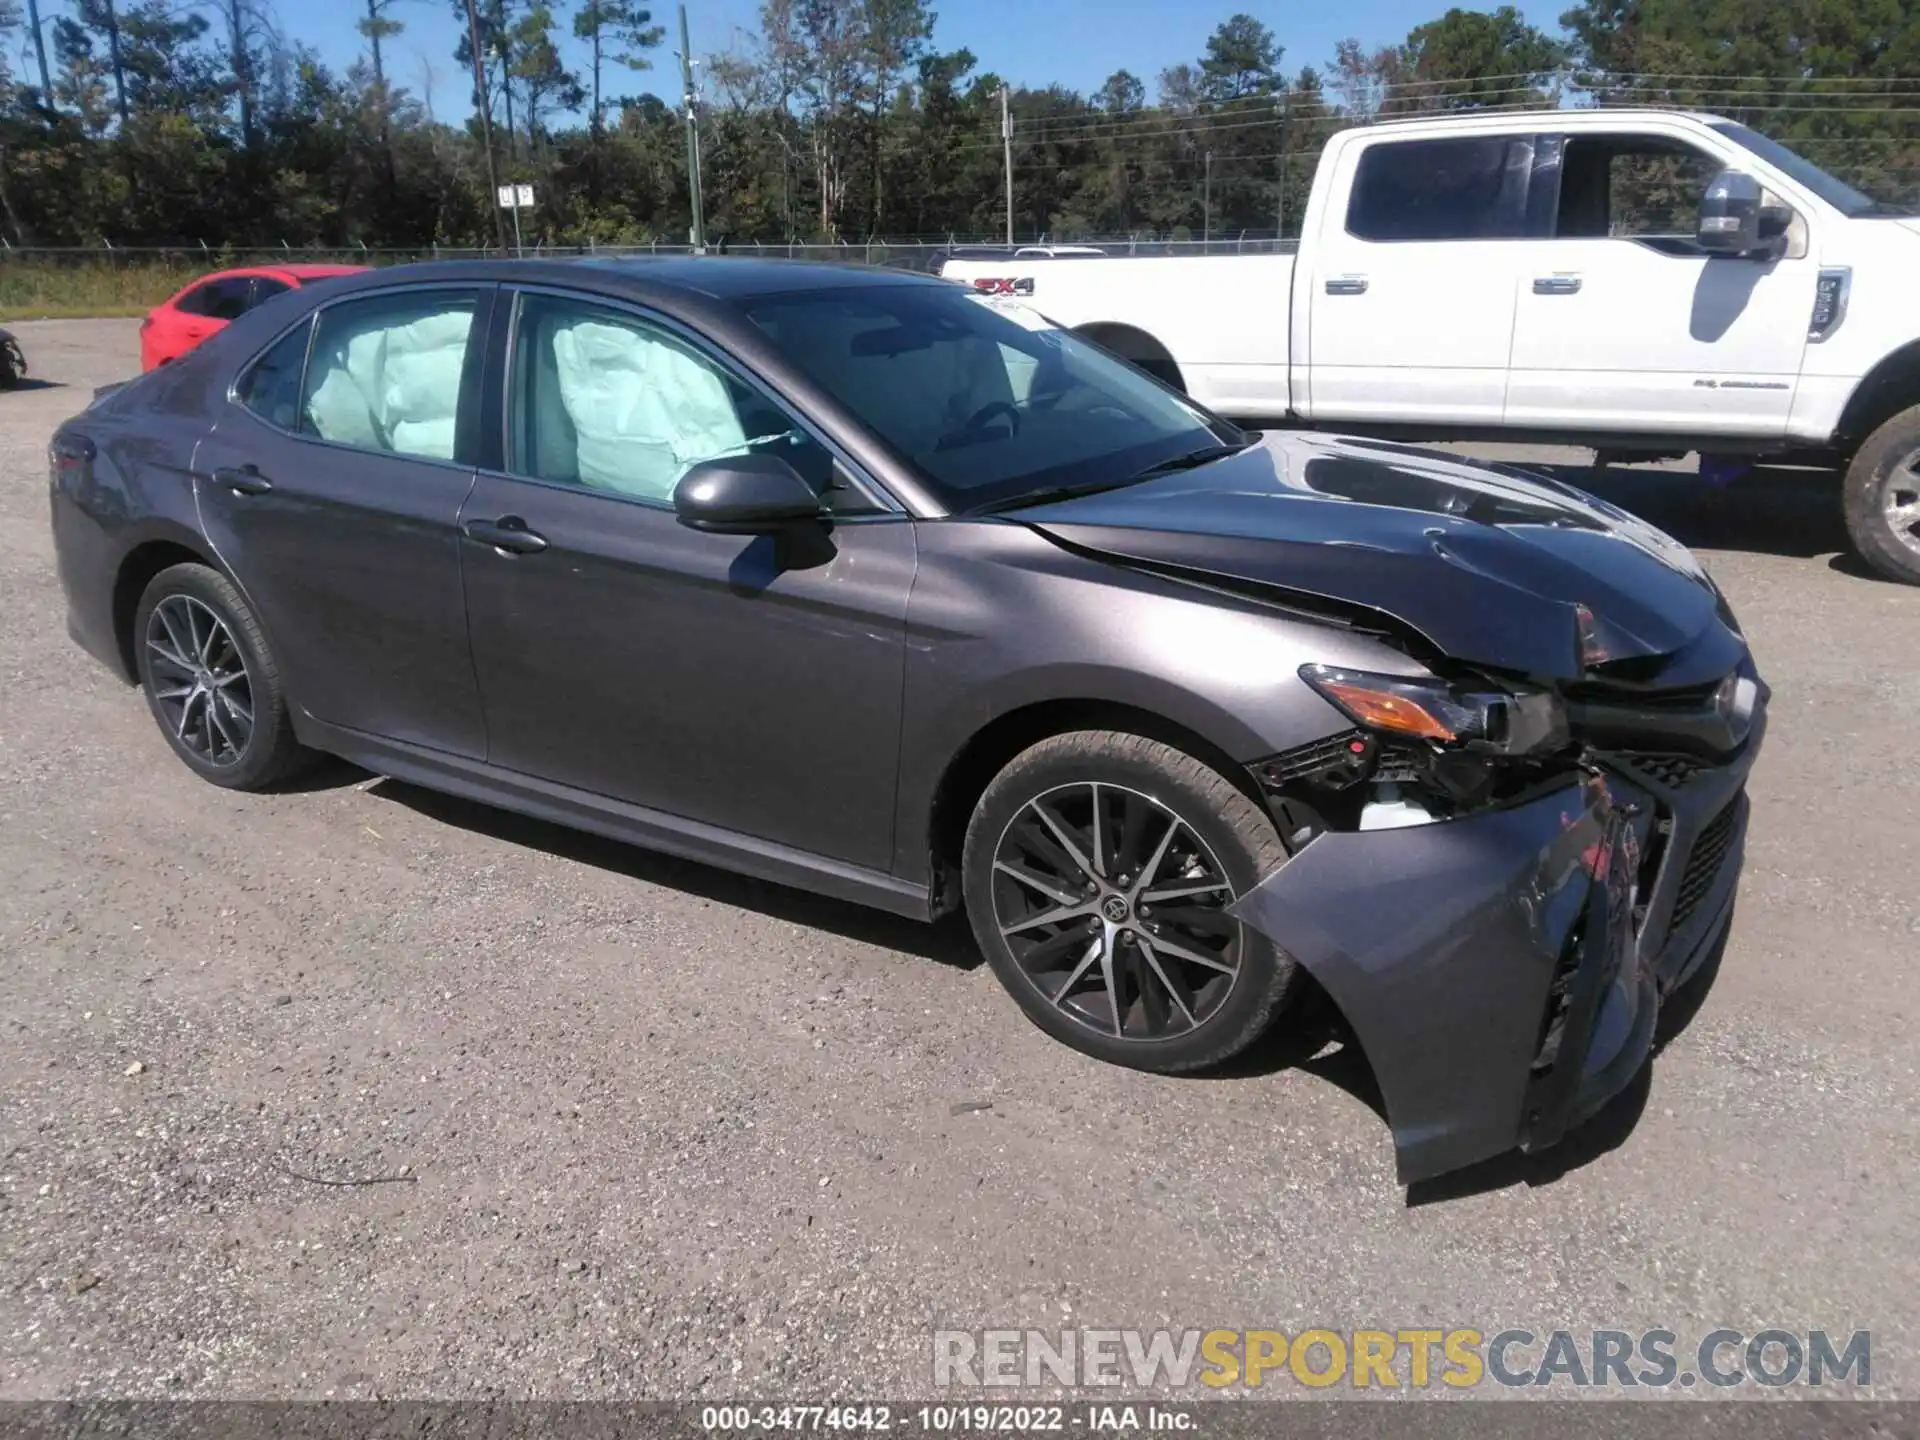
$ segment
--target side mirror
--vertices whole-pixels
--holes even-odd
[[[1711,254],[1728,255],[1746,255],[1762,245],[1761,222],[1763,192],[1758,180],[1742,171],[1726,169],[1719,172],[1707,186],[1702,197],[1696,240],[1700,247]]]
[[[704,461],[689,468],[676,485],[672,498],[679,523],[704,532],[727,534],[757,534],[780,530],[818,518],[823,513],[819,496],[786,460],[773,455],[745,454]]]

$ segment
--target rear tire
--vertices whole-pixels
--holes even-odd
[[[1143,1070],[1177,1074],[1218,1065],[1260,1039],[1299,992],[1297,967],[1265,936],[1225,916],[1224,910],[1284,860],[1287,852],[1266,812],[1216,770],[1172,746],[1131,734],[1087,730],[1050,737],[1020,754],[987,786],[968,827],[962,861],[965,900],[977,942],[1001,982],[1034,1023],[1061,1041],[1099,1059]]]
[[[1920,584],[1920,405],[1895,414],[1869,436],[1851,459],[1843,481],[1843,506],[1848,533],[1862,559],[1880,576],[1907,584]]]
[[[224,788],[249,791],[267,788],[310,767],[319,757],[298,742],[276,663],[251,607],[223,574],[201,563],[182,563],[160,572],[147,586],[136,609],[133,636],[139,679],[150,709],[170,747],[200,777]]]

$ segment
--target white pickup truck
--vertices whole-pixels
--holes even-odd
[[[1797,455],[1842,467],[1845,523],[1864,560],[1885,576],[1920,584],[1920,214],[1875,201],[1772,140],[1735,122],[1693,113],[1602,109],[1393,121],[1335,134],[1321,158],[1295,253],[1193,257],[1064,256],[949,259],[940,273],[989,293],[1015,296],[1231,417],[1409,438],[1523,439],[1587,446],[1605,454]]]

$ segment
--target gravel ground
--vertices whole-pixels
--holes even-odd
[[[1744,895],[1717,984],[1638,1089],[1553,1156],[1497,1161],[1439,1188],[1402,1190],[1360,1066],[1337,1050],[1302,1067],[1277,1056],[1232,1079],[1172,1080],[1101,1067],[1026,1025],[960,937],[596,841],[333,766],[298,793],[237,797],[200,783],[169,756],[139,700],[67,641],[47,524],[44,447],[53,424],[134,364],[131,322],[17,326],[41,387],[0,398],[0,1273],[0,1396],[900,1397],[930,1393],[935,1326],[1616,1327],[1872,1330],[1875,1394],[1918,1390],[1914,1173],[1920,1128],[1911,963],[1920,940],[1920,783],[1910,719],[1920,708],[1920,592],[1867,580],[1843,557],[1835,509],[1814,477],[1777,473],[1720,495],[1672,472],[1615,472],[1603,487],[1701,549],[1740,613],[1775,691],[1770,748],[1751,783],[1755,807]]]

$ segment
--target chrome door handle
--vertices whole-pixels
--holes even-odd
[[[506,515],[495,521],[466,521],[462,531],[471,539],[491,547],[503,555],[534,555],[548,549],[548,542],[544,537],[528,528],[525,521],[517,515]]]
[[[1577,293],[1581,287],[1581,278],[1576,275],[1555,275],[1535,278],[1532,287],[1534,293],[1541,295],[1564,295]]]
[[[1368,287],[1368,282],[1365,276],[1345,276],[1327,279],[1324,283],[1325,292],[1330,295],[1357,295],[1365,293]]]
[[[254,496],[263,495],[273,490],[272,482],[250,463],[237,467],[216,469],[212,474],[211,478],[215,484],[223,486],[236,496]]]

